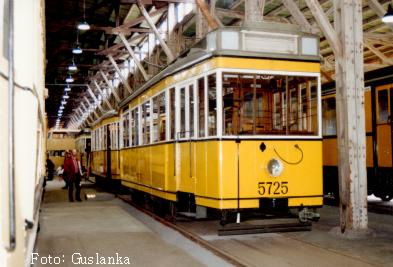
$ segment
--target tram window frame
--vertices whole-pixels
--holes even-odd
[[[273,136],[271,137],[284,136],[287,138],[299,137],[304,136],[308,138],[316,138],[321,136],[320,85],[320,77],[318,73],[300,74],[289,72],[276,72],[272,73],[266,72],[241,70],[235,71],[226,69],[221,71],[220,78],[222,83],[221,88],[221,96],[222,106],[220,111],[222,118],[219,118],[222,124],[221,128],[223,137],[229,137],[240,136],[244,137],[259,136]],[[227,99],[225,99],[226,85],[225,75],[234,76],[231,78],[239,80],[233,86],[232,90],[239,91],[242,95],[244,87],[242,77],[247,76],[250,80],[249,92],[253,91],[251,100],[252,106],[252,127],[244,132],[239,132],[243,127],[242,122],[243,118],[240,117],[236,120],[232,119],[226,120],[226,108],[232,108],[233,112],[240,112],[235,110],[233,102],[229,107]],[[255,98],[257,90],[266,91],[270,97],[267,103],[271,106],[267,109],[268,120],[271,120],[271,128],[262,129],[256,129],[256,120],[255,122],[256,111]],[[302,101],[310,102],[307,106],[305,119],[298,116],[299,112],[303,111]],[[244,100],[239,99],[241,105],[237,107],[242,115],[242,109],[246,108]],[[291,96],[296,99],[295,107],[291,109]],[[261,83],[263,78],[270,81],[261,84],[258,90],[258,79]],[[294,118],[296,118],[296,126],[287,124]],[[230,126],[232,131],[228,131],[228,122],[234,123],[238,126]],[[302,99],[302,90],[307,90],[306,99]],[[287,84],[292,81],[295,85]],[[307,122],[303,123],[304,119]]]
[[[218,121],[217,110],[218,109],[217,100],[218,86],[217,79],[218,75],[217,71],[212,73],[208,74],[206,78],[207,84],[207,95],[206,99],[208,100],[207,103],[206,117],[207,125],[207,132],[209,137],[212,137],[217,136],[217,119]],[[215,86],[211,86],[211,84],[213,85]]]
[[[166,90],[161,91],[152,97],[152,108],[153,112],[152,117],[152,143],[157,143],[161,142],[166,141],[166,135],[167,113],[167,101],[166,96],[167,98]],[[154,113],[155,115],[157,110],[157,118],[155,120]],[[158,105],[158,110],[156,107],[156,105]]]
[[[336,110],[336,97],[334,96],[329,96],[322,99],[321,98],[322,110],[322,135],[325,136],[333,136],[337,135],[337,131]]]
[[[168,125],[169,129],[169,140],[175,140],[176,126],[176,87],[172,87],[168,89],[168,103],[169,121]]]
[[[132,140],[131,147],[133,147],[138,146],[139,144],[139,106],[138,106],[131,110],[131,142]]]
[[[129,117],[130,112],[128,111],[122,115],[121,120],[121,140],[122,148],[126,148],[130,147],[130,130],[129,132],[130,124],[130,115]],[[125,138],[127,135],[125,135],[125,131],[128,133],[128,138]],[[125,125],[125,121],[127,122],[128,120],[128,124]],[[129,125],[128,126],[128,127],[125,126]]]
[[[197,103],[196,113],[197,115],[197,125],[198,125],[197,129],[198,135],[196,135],[200,138],[202,138],[206,137],[206,100],[206,78],[207,77],[203,76],[196,79]],[[203,96],[203,98],[201,101],[201,96]]]
[[[390,91],[389,89],[384,87],[384,88],[377,89],[376,96],[377,105],[376,103],[377,113],[377,124],[387,124],[389,123],[390,111],[390,107],[391,103],[389,103],[390,95]],[[386,113],[382,116],[381,115],[381,99],[385,101],[384,106],[385,104],[384,111],[382,112]],[[386,95],[384,96],[379,97],[382,93],[386,93]]]
[[[151,114],[150,109],[151,111],[151,107],[150,98],[149,100],[144,102],[141,106],[142,110],[142,117],[140,125],[141,125],[142,135],[142,141],[141,145],[146,145],[150,144],[151,126],[150,124],[151,120]]]

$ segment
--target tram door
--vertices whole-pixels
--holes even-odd
[[[393,163],[392,150],[393,139],[392,130],[393,120],[392,116],[393,112],[393,88],[391,84],[387,85],[376,87],[375,94],[376,92],[376,129],[377,155],[377,178],[375,181],[377,184],[376,191],[376,195],[383,198],[386,194],[390,194],[384,191],[389,191],[393,190],[392,183],[392,167]]]
[[[194,85],[191,83],[179,87],[177,91],[177,104],[177,116],[176,120],[177,124],[176,126],[177,130],[175,150],[176,150],[175,158],[176,166],[176,173],[179,190],[185,192],[194,192],[195,186],[195,168],[194,164],[195,158],[195,144],[194,137],[195,133],[194,128],[194,119],[195,109],[194,100],[195,98]]]

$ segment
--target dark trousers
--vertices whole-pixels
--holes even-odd
[[[69,181],[68,184],[68,195],[69,201],[73,201],[73,190],[75,184],[75,198],[76,200],[80,200],[80,189],[81,191],[80,184],[80,178],[78,175],[73,181]]]

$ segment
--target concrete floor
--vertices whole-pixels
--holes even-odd
[[[335,266],[393,266],[393,216],[369,213],[369,226],[371,230],[371,234],[363,238],[354,240],[344,238],[337,234],[336,228],[339,222],[339,213],[337,207],[325,206],[320,210],[321,218],[318,223],[313,223],[312,231],[301,232],[257,234],[238,236],[217,236],[218,221],[201,222],[203,221],[182,222],[181,226],[193,232],[212,244],[249,266],[275,267],[280,266],[297,266],[301,267],[308,266],[328,267]]]
[[[81,203],[67,203],[66,190],[59,190],[63,183],[55,181],[48,184],[41,216],[41,229],[37,242],[37,252],[41,256],[58,256],[65,260],[60,266],[73,266],[72,253],[79,253],[85,257],[98,255],[103,257],[116,256],[129,257],[131,266],[230,266],[228,263],[202,248],[171,229],[166,227],[107,193],[98,193],[86,183],[82,190],[82,194],[94,195],[97,197]],[[309,232],[278,233],[217,237],[218,221],[204,221],[178,222],[179,225],[193,232],[247,266],[327,266],[393,266],[393,216],[369,213],[369,224],[372,234],[362,239],[352,240],[343,238],[334,231],[339,220],[337,207],[326,206],[320,210],[321,218],[319,222],[313,224],[313,230]],[[80,260],[74,256],[74,262]],[[34,266],[44,266],[44,264],[37,264]]]
[[[53,263],[56,256],[61,262],[59,266],[73,266],[92,257],[93,266],[108,266],[109,257],[113,257],[117,260],[116,253],[122,257],[122,263],[126,261],[125,257],[129,258],[130,266],[185,266],[189,267],[206,266],[232,266],[220,258],[185,238],[178,233],[162,225],[131,207],[127,204],[109,194],[103,193],[97,193],[93,188],[82,188],[82,194],[96,195],[98,197],[86,201],[69,203],[66,196],[66,190],[61,190],[63,183],[57,180],[48,183],[42,208],[40,223],[41,229],[38,236],[36,248],[36,255],[35,266],[48,266],[49,254]],[[97,264],[97,252],[100,260],[104,257],[106,264]]]

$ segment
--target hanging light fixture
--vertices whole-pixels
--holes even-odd
[[[83,22],[80,22],[77,27],[80,30],[84,30],[82,31],[88,30],[90,29],[90,25],[86,22],[85,13],[85,0],[83,2]]]
[[[81,54],[83,52],[79,44],[77,43],[73,49],[72,48],[72,53],[75,54]]]
[[[72,64],[68,66],[68,70],[71,71],[76,71],[78,69],[74,61],[74,58],[72,61]]]
[[[69,99],[69,97],[66,93],[66,95],[63,95],[63,99]]]
[[[70,83],[74,82],[74,80],[70,74],[66,79],[65,81],[68,83]]]
[[[389,4],[387,12],[383,17],[382,20],[384,23],[393,23],[393,9],[391,4]]]
[[[69,85],[69,84],[66,85],[68,86],[64,88],[64,91],[67,92],[71,91],[71,89]]]
[[[83,52],[80,46],[79,41],[79,32],[77,29],[77,37],[75,45],[72,50],[72,53],[75,54],[81,54]]]

